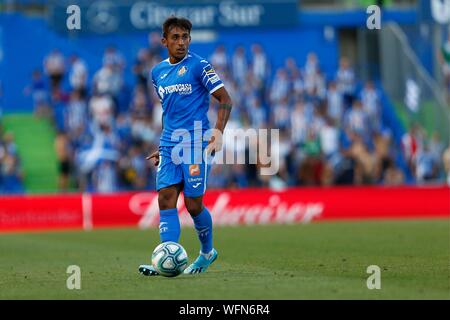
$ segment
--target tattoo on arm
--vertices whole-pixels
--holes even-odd
[[[223,109],[231,111],[232,107],[232,105],[230,104],[222,103],[224,104],[220,104],[219,107],[221,109]]]

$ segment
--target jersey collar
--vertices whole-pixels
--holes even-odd
[[[177,63],[172,64],[170,61],[170,57],[166,59],[166,60],[170,66],[174,66],[179,64],[189,57],[191,56],[190,52],[188,51],[183,59],[181,60]]]

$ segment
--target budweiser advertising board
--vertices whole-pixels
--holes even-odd
[[[203,201],[212,214],[215,225],[233,225],[282,223],[306,223],[314,221],[347,219],[351,220],[374,219],[405,219],[450,218],[450,187],[406,187],[396,188],[374,187],[365,188],[345,187],[341,188],[295,188],[278,191],[265,189],[217,190],[208,191]],[[132,227],[147,228],[156,227],[159,222],[159,212],[156,192],[101,194],[83,194],[0,197],[0,231],[14,231],[64,229],[88,229],[106,227]],[[178,204],[181,223],[186,226],[192,226],[192,221],[184,205],[183,197],[181,194]]]

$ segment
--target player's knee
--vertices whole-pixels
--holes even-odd
[[[164,210],[171,209],[176,207],[176,202],[177,200],[176,193],[167,191],[165,190],[161,190],[158,195],[158,201],[160,210]]]
[[[192,216],[196,216],[201,213],[201,212],[203,208],[203,204],[201,200],[197,200],[186,198],[185,199],[185,205],[187,210],[190,214]]]

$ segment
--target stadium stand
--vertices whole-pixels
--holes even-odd
[[[322,73],[317,55],[312,51],[304,62],[286,56],[285,65],[272,71],[269,67],[270,58],[258,44],[251,44],[249,53],[242,45],[229,54],[223,46],[218,46],[209,58],[225,82],[235,100],[236,107],[229,124],[231,128],[280,128],[280,171],[276,176],[266,179],[258,174],[257,166],[234,164],[221,171],[213,170],[210,184],[214,188],[236,188],[252,186],[283,187],[305,185],[373,184],[396,185],[405,183],[410,171],[420,181],[442,179],[441,155],[443,151],[438,140],[425,141],[417,129],[401,138],[409,166],[401,166],[402,158],[398,151],[398,145],[393,139],[392,123],[386,123],[388,115],[383,115],[383,106],[387,101],[379,87],[370,81],[361,85],[348,59],[342,57],[334,76],[330,80]],[[79,190],[102,192],[136,189],[154,190],[155,170],[144,159],[146,154],[157,147],[161,128],[159,100],[153,89],[148,86],[150,69],[162,59],[163,49],[154,39],[148,47],[140,49],[132,67],[135,78],[133,89],[128,92],[123,77],[124,67],[128,62],[114,46],[105,49],[101,69],[93,71],[92,85],[88,87],[87,80],[90,76],[81,56],[64,57],[58,50],[51,51],[43,61],[45,78],[37,77],[36,88],[47,88],[42,95],[48,97],[58,135],[59,150],[68,150],[61,160],[62,173],[69,173]],[[63,89],[61,83],[65,76],[70,84],[68,90]],[[245,143],[236,147],[244,151],[249,148]],[[214,114],[215,104],[212,100],[211,120]],[[424,144],[425,148],[417,148],[417,144]]]
[[[264,37],[256,32],[253,43],[246,41],[253,36],[248,30],[241,33],[244,45],[236,43],[235,35],[223,33],[219,43],[202,44],[200,54],[206,53],[232,94],[235,106],[228,128],[280,128],[280,172],[271,177],[259,176],[259,165],[231,165],[220,171],[212,169],[211,188],[235,188],[257,186],[280,188],[291,186],[319,186],[348,184],[393,185],[408,183],[429,183],[445,181],[444,149],[446,145],[437,134],[429,135],[428,129],[417,123],[411,126],[399,117],[397,101],[392,101],[385,90],[383,81],[359,77],[361,66],[349,57],[339,54],[337,38],[305,18],[303,25],[289,33],[268,32]],[[154,190],[155,170],[144,157],[158,146],[161,112],[158,99],[148,82],[150,69],[164,57],[166,51],[159,45],[159,33],[149,33],[147,45],[143,45],[142,37],[134,34],[94,37],[72,37],[69,41],[49,28],[41,19],[25,17],[19,14],[9,14],[0,18],[20,34],[33,30],[34,37],[30,37],[28,44],[36,48],[35,54],[27,59],[28,65],[15,65],[14,72],[18,78],[31,78],[23,91],[23,97],[12,97],[20,83],[9,82],[8,101],[10,108],[32,109],[25,104],[32,104],[36,118],[50,118],[54,124],[56,135],[55,152],[58,159],[59,189],[65,191],[72,188],[82,191],[109,192],[124,190]],[[5,38],[9,51],[17,54],[17,60],[25,59],[26,53],[23,45]],[[297,46],[292,55],[288,40],[294,33],[307,45]],[[347,8],[365,7],[366,1],[348,1]],[[280,50],[269,45],[274,38],[279,38]],[[242,142],[237,151],[248,153],[249,146]],[[312,19],[314,13],[303,12],[298,16]],[[336,25],[342,24],[337,16],[329,16]],[[215,102],[212,101],[210,116],[214,118]],[[305,7],[314,7],[316,2],[304,2]],[[11,65],[4,64],[4,68],[11,71]],[[325,7],[334,1],[323,1]],[[40,41],[47,44],[45,48],[39,46]],[[411,1],[403,1],[404,5],[411,5]]]

